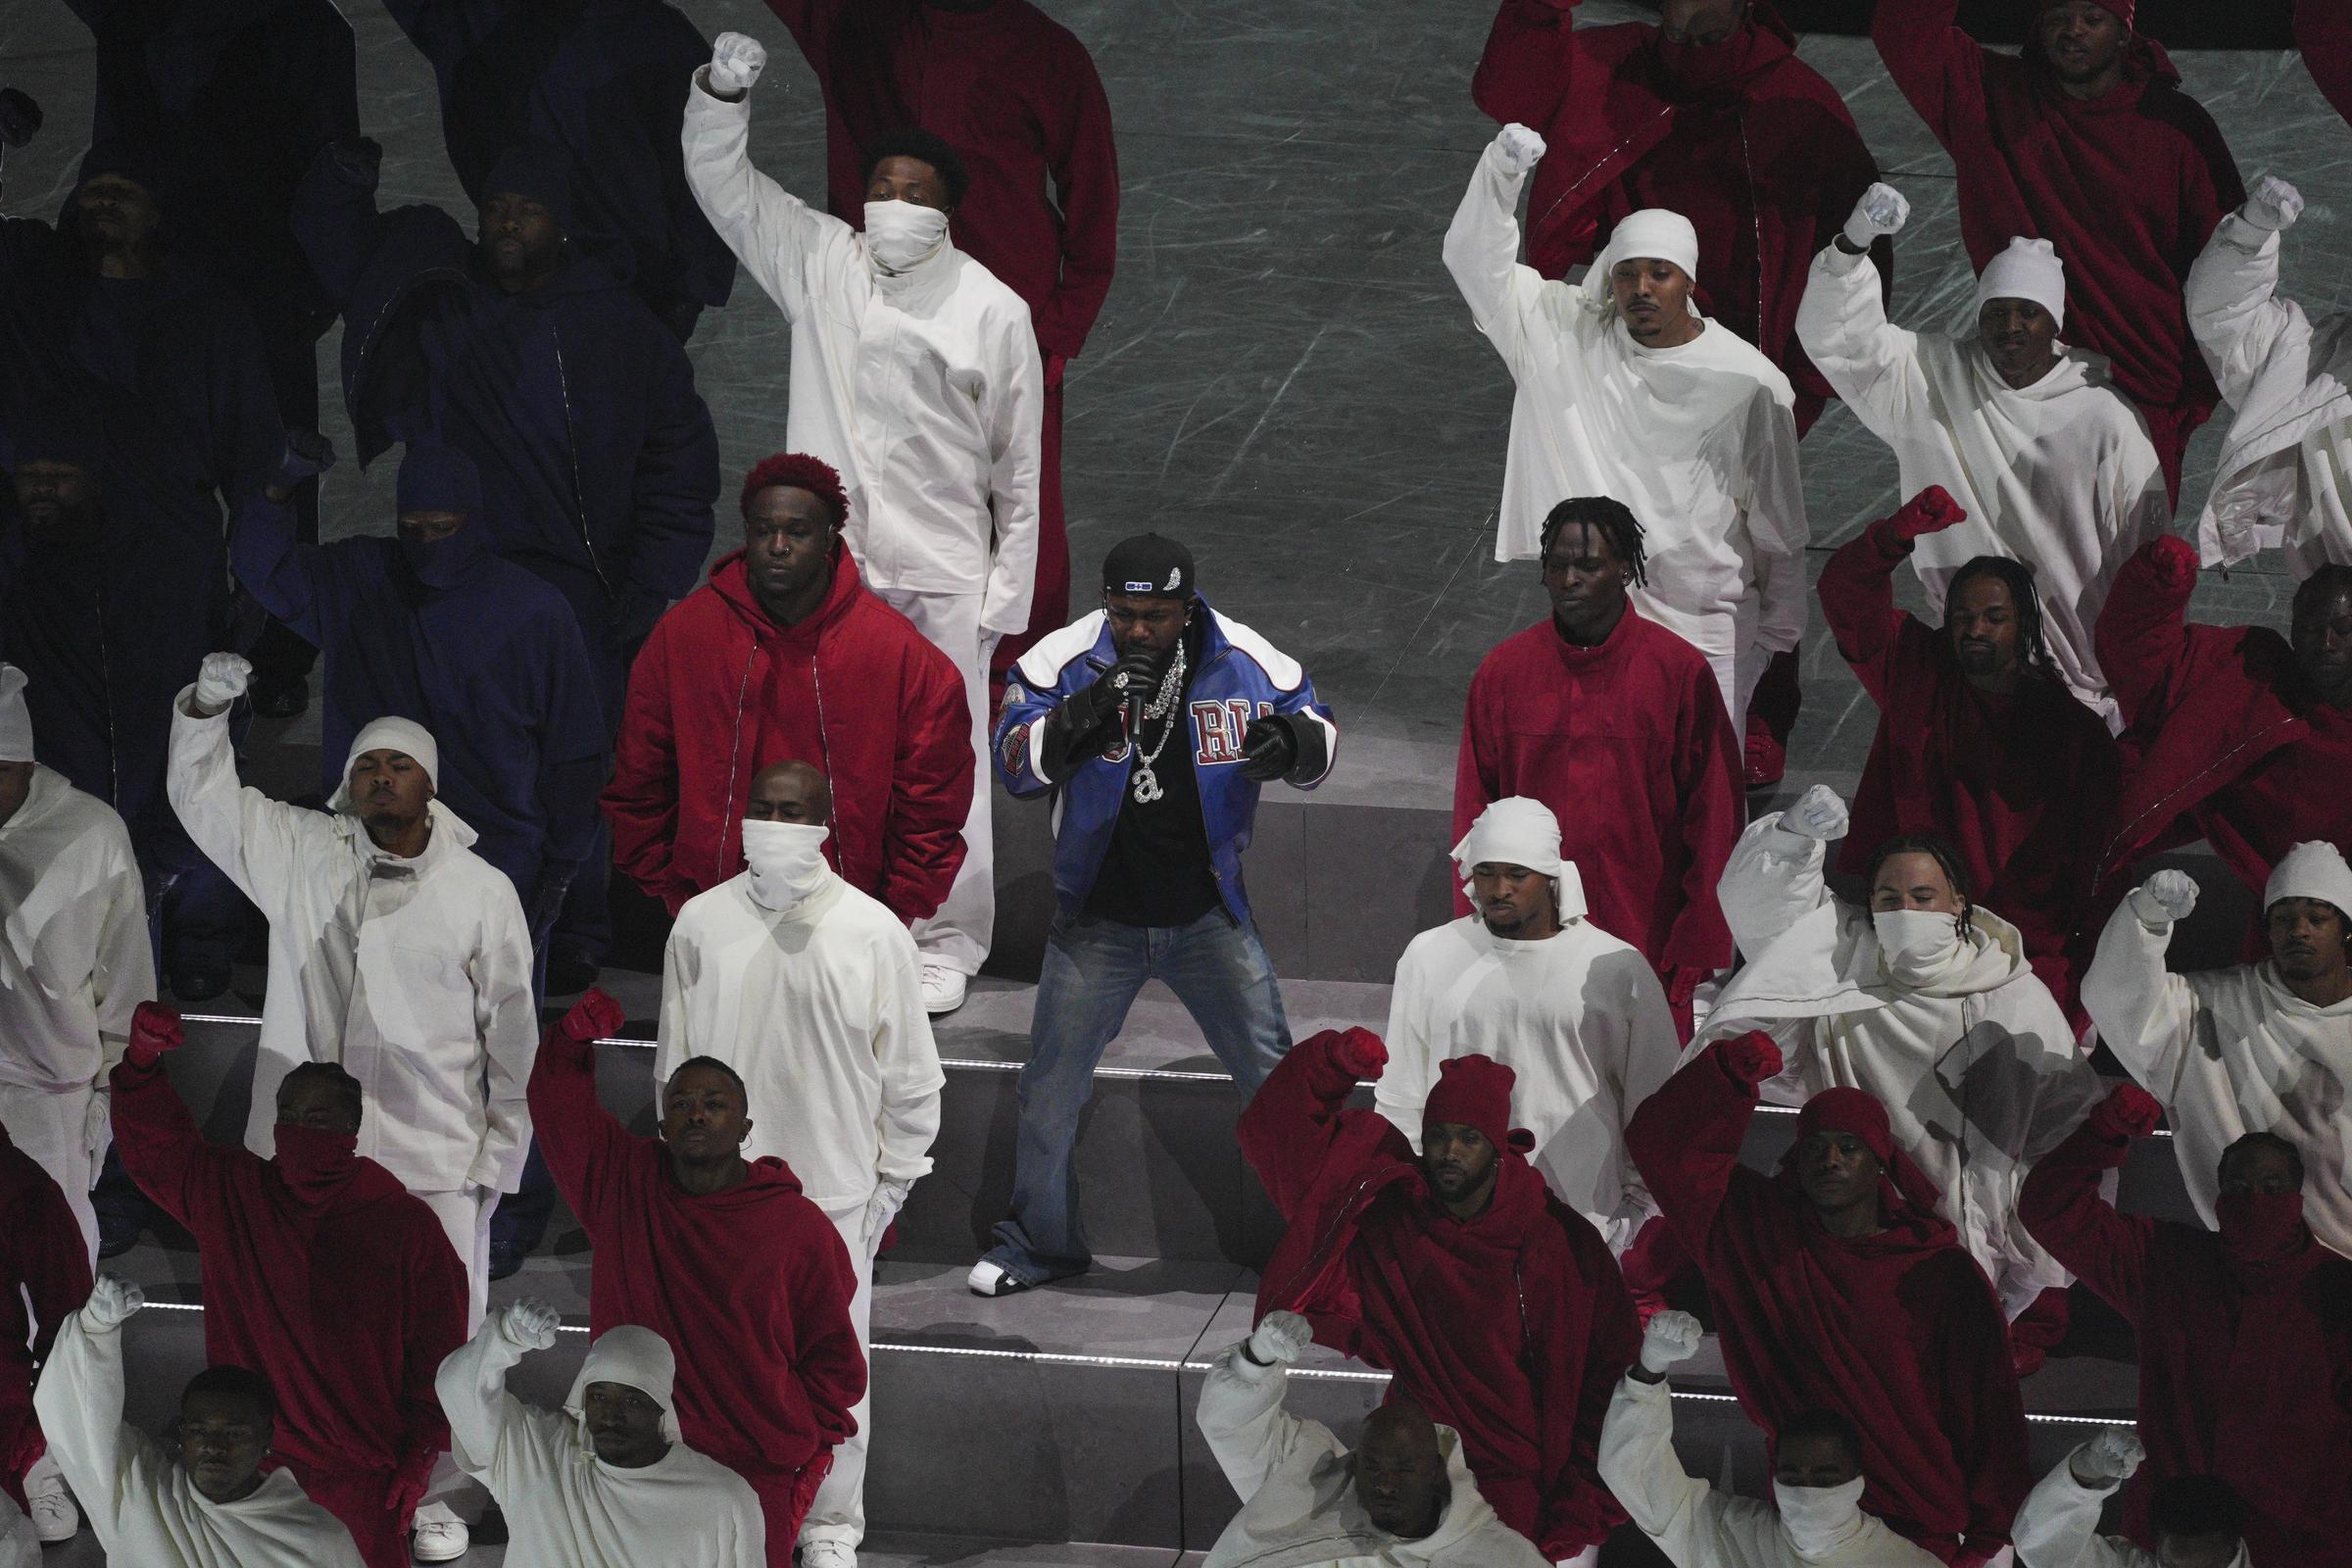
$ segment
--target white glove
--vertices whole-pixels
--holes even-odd
[[[1867,248],[1877,237],[1898,233],[1904,226],[1910,214],[1910,203],[1900,192],[1888,184],[1879,182],[1870,186],[1853,210],[1843,228],[1843,237],[1858,247]]]
[[[766,64],[766,51],[759,41],[747,35],[730,31],[721,33],[716,39],[707,77],[709,88],[715,95],[732,100],[742,96],[757,82]]]
[[[94,1089],[86,1111],[83,1132],[84,1145],[94,1166],[101,1163],[111,1140],[111,1085],[102,1083]]]
[[[194,688],[193,699],[197,708],[216,712],[224,710],[247,691],[252,666],[248,660],[233,653],[212,653],[204,657]]]
[[[1645,1328],[1640,1357],[1642,1368],[1655,1374],[1663,1374],[1672,1366],[1688,1359],[1695,1353],[1703,1337],[1703,1328],[1693,1314],[1675,1310],[1664,1310],[1652,1315]]]
[[[904,1204],[909,1192],[910,1184],[885,1179],[879,1182],[864,1210],[862,1221],[865,1250],[870,1257],[878,1249],[889,1226]]]
[[[1791,808],[1783,813],[1779,825],[1784,830],[1799,836],[1821,841],[1840,840],[1848,831],[1849,815],[1846,804],[1829,785],[1815,784],[1808,789]]]
[[[2257,181],[2238,214],[2249,224],[2272,231],[2283,230],[2295,222],[2305,205],[2304,200],[2297,188],[2277,176],[2267,174]]]
[[[1500,151],[1505,168],[1515,175],[1525,175],[1546,154],[1546,145],[1543,137],[1525,125],[1514,122],[1505,126],[1496,139],[1495,145]]]
[[[2132,1429],[2123,1426],[2112,1426],[2102,1430],[2095,1438],[2078,1449],[2070,1459],[2070,1467],[2078,1483],[2096,1490],[2105,1490],[2131,1477],[2144,1460],[2145,1450]]]
[[[554,1307],[537,1298],[521,1298],[506,1307],[500,1317],[500,1330],[509,1341],[526,1350],[546,1350],[556,1346],[561,1315]]]
[[[1278,1310],[1270,1313],[1255,1329],[1247,1344],[1247,1355],[1261,1365],[1295,1363],[1312,1340],[1312,1327],[1303,1316],[1294,1312]]]
[[[137,1284],[103,1274],[96,1279],[91,1293],[81,1308],[83,1326],[91,1333],[113,1332],[145,1304],[142,1289]]]
[[[2129,896],[2134,914],[2149,927],[2175,923],[2186,917],[2195,907],[2198,895],[2197,884],[2186,872],[2169,868],[2158,871]]]

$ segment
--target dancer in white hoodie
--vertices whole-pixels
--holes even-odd
[[[891,133],[869,148],[864,232],[808,206],[750,164],[748,92],[765,67],[765,48],[746,35],[723,32],[688,94],[682,130],[687,179],[706,217],[792,323],[786,445],[837,468],[852,503],[845,536],[867,584],[955,662],[966,684],[975,757],[989,755],[989,662],[996,640],[1028,626],[1039,542],[1040,445],[1045,377],[1028,309],[1015,292],[952,244],[948,226],[966,178],[953,148],[922,131]],[[913,931],[924,956],[926,1003],[933,1013],[956,1007],[993,942],[994,896],[990,792],[980,788],[964,829],[967,855],[944,905]]]
[[[2149,1525],[2159,1544],[2152,1552],[2121,1537],[2096,1533],[2102,1510],[2118,1486],[2138,1468],[2145,1451],[2131,1427],[2107,1428],[2048,1472],[2020,1508],[2013,1530],[2017,1560],[2025,1568],[2252,1568],[2242,1533],[2247,1523],[2246,1504],[2228,1484],[2212,1476],[2180,1476],[2157,1490],[2149,1504]]]

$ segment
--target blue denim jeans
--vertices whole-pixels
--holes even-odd
[[[1080,1217],[1074,1161],[1080,1119],[1092,1094],[1094,1071],[1147,979],[1158,978],[1175,993],[1246,1098],[1253,1094],[1292,1044],[1273,969],[1252,924],[1235,922],[1221,906],[1184,927],[1138,927],[1096,917],[1056,915],[1050,930],[1032,1025],[1031,1058],[1019,1076],[1015,1176],[1010,1216],[994,1228],[998,1244],[986,1257],[1029,1285],[1083,1273],[1093,1261]]]

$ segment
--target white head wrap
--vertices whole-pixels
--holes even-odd
[[[1638,209],[1617,222],[1606,245],[1592,263],[1585,280],[1585,288],[1603,306],[1613,303],[1610,278],[1614,265],[1631,258],[1664,259],[1681,268],[1695,282],[1698,276],[1699,244],[1694,226],[1688,218],[1667,209]]]
[[[666,1340],[655,1330],[637,1325],[617,1325],[596,1339],[565,1398],[564,1409],[579,1426],[583,1448],[588,1446],[584,1410],[585,1390],[593,1383],[617,1383],[642,1393],[662,1408],[661,1436],[673,1446],[682,1442],[673,1396],[675,1369],[674,1354]]]
[[[24,693],[28,681],[25,671],[12,664],[0,663],[0,762],[22,762],[34,760],[32,728]]]
[[[414,720],[385,715],[365,726],[355,738],[343,767],[338,788],[329,805],[332,811],[349,812],[356,809],[349,783],[352,767],[363,755],[374,750],[389,750],[407,755],[422,767],[429,781],[438,793],[438,747],[431,734]]]
[[[2348,919],[2352,919],[2352,868],[2334,846],[2322,840],[2297,844],[2276,866],[2265,889],[2263,907],[2267,910],[2284,898],[2300,898],[2321,901],[2333,906]]]
[[[1587,906],[1576,865],[1560,857],[1560,829],[1552,811],[1537,800],[1511,796],[1489,805],[1450,854],[1465,881],[1464,892],[1469,895],[1471,868],[1480,863],[1517,864],[1552,878],[1558,919],[1563,923],[1584,916]]]
[[[1978,278],[1975,309],[1980,315],[1986,304],[1995,299],[2022,299],[2036,304],[2049,313],[2060,329],[2064,327],[2066,289],[2064,266],[2049,240],[2012,237],[2006,249],[1987,264]]]

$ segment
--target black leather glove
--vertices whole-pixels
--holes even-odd
[[[1241,771],[1246,778],[1261,782],[1273,781],[1286,777],[1296,764],[1298,757],[1298,739],[1289,718],[1274,713],[1251,720],[1245,729]]]
[[[1102,676],[1067,699],[1048,716],[1042,743],[1044,764],[1049,778],[1061,778],[1068,759],[1099,748],[1109,739],[1105,732],[1118,723],[1122,705],[1131,699],[1142,703],[1154,690],[1163,673],[1152,656],[1139,651],[1121,656]]]

